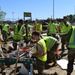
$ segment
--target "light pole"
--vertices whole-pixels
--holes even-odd
[[[53,1],[53,21],[54,19],[54,0]]]
[[[74,6],[74,16],[75,14],[75,4]]]

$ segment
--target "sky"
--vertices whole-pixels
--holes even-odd
[[[42,19],[53,18],[53,0],[0,0],[0,4],[1,10],[7,13],[5,17],[7,19],[23,19],[23,13],[26,12],[31,12],[33,21],[35,19]],[[54,0],[54,18],[63,18],[63,16],[70,15],[71,14],[75,14],[75,0]]]

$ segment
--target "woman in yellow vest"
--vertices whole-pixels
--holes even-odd
[[[33,39],[37,42],[36,45],[34,52],[32,56],[35,57],[36,57],[36,64],[38,72],[38,75],[43,75],[43,71],[45,66],[45,62],[47,61],[47,51],[46,44],[44,40],[45,39],[40,38],[40,33],[38,31],[34,31],[32,34]]]
[[[69,44],[67,44],[68,50],[68,60],[67,71],[67,75],[71,75],[71,74],[73,70],[73,65],[75,57],[75,26],[72,26],[71,32],[70,30],[67,37],[68,39],[67,43]]]

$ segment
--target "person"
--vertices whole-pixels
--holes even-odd
[[[36,59],[36,66],[38,71],[38,75],[44,75],[43,71],[45,67],[45,63],[47,60],[47,49],[46,44],[43,38],[40,37],[40,33],[38,31],[34,31],[32,34],[32,37],[35,42],[36,40],[36,46],[34,50],[34,54],[33,52],[32,57],[35,57]]]
[[[61,42],[62,44],[61,47],[61,51],[62,49],[61,55],[64,53],[65,49],[66,42],[67,38],[67,35],[71,28],[71,24],[68,22],[68,18],[64,16],[63,18],[63,22],[61,22],[59,26],[60,28],[59,27],[60,31],[61,35],[60,34],[61,38]]]
[[[30,29],[30,25],[28,24],[28,20],[24,21],[25,33],[24,39],[27,45],[28,41],[28,40],[31,36]]]
[[[68,39],[67,40],[68,53],[68,58],[67,71],[67,75],[71,75],[71,74],[73,70],[73,65],[75,57],[75,26],[72,26],[72,27],[67,36]]]
[[[34,21],[33,25],[33,29],[35,32],[36,29],[37,21]]]
[[[48,25],[47,31],[47,35],[50,36],[56,37],[57,30],[57,26],[52,22],[54,21],[50,19]]]
[[[48,36],[43,38],[45,40],[47,48],[47,63],[50,63],[51,61],[55,62],[53,64],[53,66],[57,64],[56,58],[57,60],[58,58],[58,54],[54,54],[54,52],[56,52],[59,45],[58,40],[55,38],[51,36]]]
[[[4,41],[7,41],[8,39],[9,31],[10,27],[9,24],[5,23],[2,29],[2,36]]]
[[[38,25],[40,26],[39,31],[41,33],[42,33],[43,27],[42,26],[42,22],[44,21],[39,21]]]
[[[2,24],[0,24],[0,34],[2,34]]]
[[[2,34],[2,25],[0,23],[0,40],[2,40],[2,36],[1,38]]]
[[[35,20],[34,26],[35,30],[40,32],[41,34],[42,32],[42,21],[39,21],[38,24]]]
[[[24,30],[25,30],[23,23],[23,20],[21,18],[19,21],[18,19],[18,23],[17,23],[14,28],[14,32],[12,36],[13,42],[14,40],[13,44],[14,50],[17,50],[17,42],[24,39],[24,36],[23,36],[25,32]]]

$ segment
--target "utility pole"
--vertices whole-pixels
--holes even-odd
[[[75,14],[75,4],[74,6],[74,16]]]
[[[53,21],[54,19],[54,0],[53,1]]]

